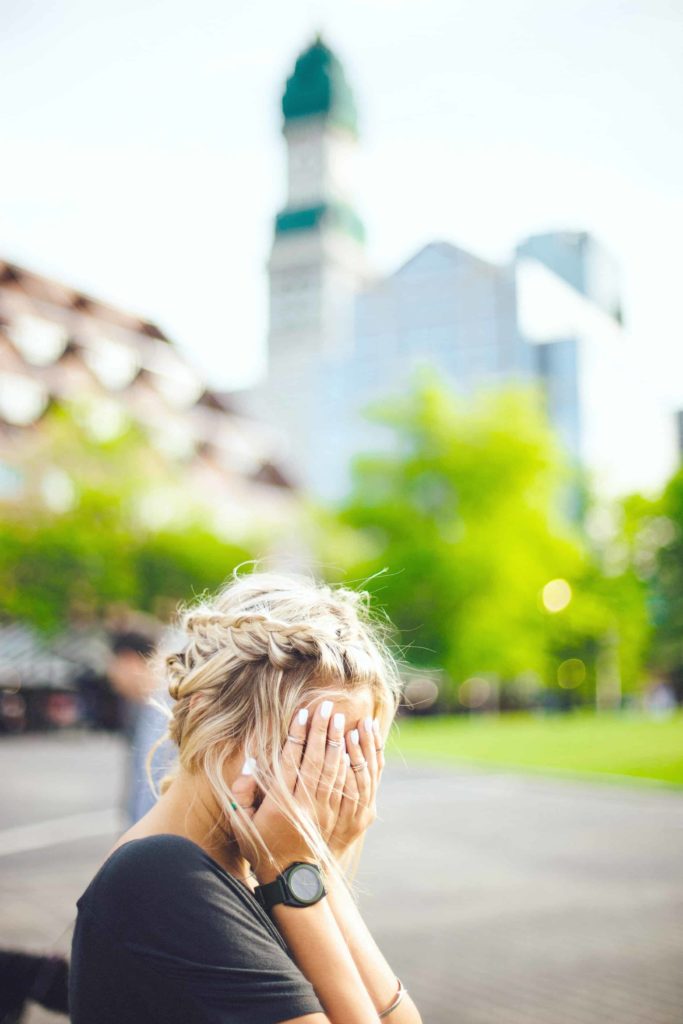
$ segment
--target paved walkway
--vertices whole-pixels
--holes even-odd
[[[683,1021],[683,795],[662,789],[628,788],[425,766],[418,768],[394,761],[386,768],[377,821],[368,834],[358,885],[362,911],[383,953],[412,992],[425,1024],[678,1024]],[[76,900],[117,835],[115,808],[119,797],[122,747],[118,736],[51,735],[0,740],[0,897],[3,908],[0,944],[68,950]],[[32,1006],[26,1024],[45,1024],[65,1019]],[[43,823],[62,818],[57,834],[70,840],[55,843],[55,832]]]

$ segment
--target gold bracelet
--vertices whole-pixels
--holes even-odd
[[[383,1018],[393,1011],[400,1003],[407,992],[407,990],[403,985],[399,978],[397,978],[398,984],[398,991],[395,999],[390,1006],[380,1013],[379,1014],[379,1018]]]

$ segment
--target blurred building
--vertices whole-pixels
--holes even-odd
[[[314,487],[332,498],[348,484],[348,463],[353,454],[368,448],[381,449],[393,444],[393,433],[383,426],[369,423],[362,411],[371,403],[406,389],[419,365],[432,365],[463,395],[513,379],[528,380],[533,371],[532,351],[520,336],[516,325],[516,282],[513,268],[492,264],[443,241],[426,246],[390,277],[375,281],[356,297],[353,355],[339,360],[327,385],[326,450],[318,452]]]
[[[298,58],[282,97],[283,131],[287,154],[287,197],[284,209],[276,217],[269,271],[270,309],[267,379],[260,386],[234,395],[235,400],[278,428],[286,471],[303,486],[324,499],[338,499],[349,487],[349,459],[354,453],[393,444],[393,434],[367,420],[363,412],[370,403],[404,388],[417,365],[427,362],[461,394],[516,381],[538,383],[546,393],[549,416],[570,457],[591,470],[606,494],[640,486],[642,469],[651,465],[653,446],[666,447],[671,440],[661,423],[649,434],[643,383],[637,372],[624,328],[618,269],[612,257],[586,232],[550,232],[525,239],[507,263],[490,263],[443,240],[428,245],[386,279],[370,272],[364,256],[364,230],[354,208],[353,171],[358,136],[355,104],[340,61],[319,37]]]
[[[0,625],[0,733],[17,733],[37,728],[59,727],[73,724],[79,719],[78,688],[79,664],[50,647],[33,627],[22,623],[4,624]]]
[[[622,303],[620,291],[620,278],[618,265],[610,253],[586,232],[570,232],[566,231],[534,235],[517,246],[517,258],[537,261],[617,322],[622,323]]]
[[[282,97],[283,129],[287,153],[287,182],[285,207],[276,215],[269,269],[269,323],[267,376],[262,385],[248,394],[243,404],[265,421],[276,424],[281,432],[282,454],[293,477],[317,491],[321,490],[320,472],[329,450],[329,389],[341,360],[353,356],[355,298],[369,282],[364,250],[365,229],[353,206],[358,127],[355,103],[339,60],[319,39],[299,57]],[[330,469],[333,476],[339,471],[340,460],[336,456]]]
[[[220,533],[237,539],[256,521],[280,523],[294,502],[292,486],[275,460],[276,443],[273,428],[235,412],[228,397],[211,389],[156,325],[16,265],[0,261],[0,500],[20,500],[39,471],[41,488],[48,504],[69,494],[60,466],[36,465],[36,454],[40,452],[41,426],[51,405],[72,407],[95,439],[115,437],[130,420],[141,427],[151,446],[170,463],[182,467],[188,495],[204,500],[214,512],[213,527]]]

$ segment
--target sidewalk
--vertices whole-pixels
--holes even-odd
[[[379,818],[368,834],[358,885],[362,912],[385,956],[412,994],[427,1024],[681,1024],[683,1009],[683,796],[673,791],[651,790],[403,764],[393,760],[387,767],[379,802]],[[0,897],[3,907],[0,942],[30,948],[68,951],[76,900],[114,841],[123,745],[116,735],[52,735],[0,741],[0,773],[7,782],[0,792]],[[15,829],[63,818],[60,832],[72,838],[54,845],[46,828],[20,834]],[[34,1006],[26,1017],[29,1024],[64,1021]],[[15,846],[21,835],[33,836],[33,847],[20,853]],[[1,855],[9,836],[16,852]]]

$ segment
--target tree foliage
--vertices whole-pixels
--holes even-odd
[[[683,468],[679,468],[672,476],[657,498],[651,499],[638,494],[631,496],[625,506],[628,525],[629,554],[634,573],[646,588],[652,628],[651,662],[655,670],[669,674],[683,696]]]
[[[615,671],[628,686],[636,685],[643,644],[641,606],[644,600],[631,580],[621,576],[606,577],[584,531],[584,517],[591,500],[588,481],[568,465],[547,420],[541,395],[533,387],[486,391],[468,402],[447,390],[434,376],[422,373],[408,393],[375,406],[368,414],[393,431],[395,443],[391,451],[362,455],[355,460],[352,492],[339,511],[339,523],[363,536],[359,556],[345,566],[346,573],[360,579],[372,577],[367,584],[399,627],[406,656],[415,665],[444,667],[452,681],[451,698],[461,682],[473,676],[490,676],[509,686],[523,678],[535,678],[546,686],[558,686],[558,667],[570,657],[582,660],[587,676],[580,686],[584,696],[593,695],[606,650],[626,627],[618,608],[627,593],[630,613],[637,620],[632,633],[633,647],[617,642]],[[563,610],[550,612],[543,602],[544,586],[556,578],[569,582],[572,598]]]
[[[664,491],[660,506],[660,514],[650,526],[651,549],[657,544],[657,555],[655,563],[657,574],[654,611],[657,630],[656,635],[656,648],[661,664],[669,670],[675,670],[679,676],[683,670],[683,468],[672,477]]]
[[[234,566],[252,557],[256,542],[232,541],[217,537],[206,524],[207,514],[192,494],[188,496],[182,470],[159,455],[133,425],[109,439],[94,437],[72,409],[55,409],[44,427],[39,448],[26,475],[26,491],[21,501],[4,504],[0,521],[0,615],[28,621],[49,632],[64,627],[72,618],[98,618],[111,604],[123,604],[164,616],[180,601],[221,584]],[[49,500],[56,473],[62,492],[58,509]],[[47,501],[42,489],[48,481]]]

